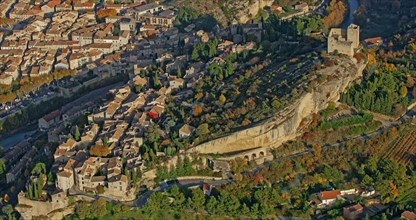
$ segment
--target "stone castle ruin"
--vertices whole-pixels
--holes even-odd
[[[341,54],[346,54],[344,55],[352,56],[354,55],[354,51],[359,45],[359,33],[360,29],[358,25],[352,24],[348,26],[347,30],[339,28],[332,28],[330,31],[328,38],[328,53],[332,53],[336,51]]]

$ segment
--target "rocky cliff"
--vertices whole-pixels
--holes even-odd
[[[273,0],[257,0],[253,1],[235,1],[231,4],[227,5],[231,10],[235,12],[235,14],[234,18],[237,23],[243,24],[247,23],[252,19],[258,14],[260,10],[267,6],[271,6],[273,4]]]
[[[18,194],[18,204],[16,207],[16,211],[18,211],[23,219],[32,219],[35,217],[39,217],[42,219],[57,219],[48,217],[48,215],[54,211],[63,209],[68,206],[69,202],[68,198],[65,193],[62,192],[51,196],[51,201],[44,202],[40,201],[36,201],[30,200],[26,198],[23,192]]]
[[[320,70],[320,74],[327,75],[331,75],[331,80],[327,80],[315,88],[310,92],[302,94],[296,102],[284,109],[280,111],[274,116],[260,125],[237,132],[231,134],[227,136],[201,144],[189,151],[205,154],[216,153],[220,154],[233,152],[251,149],[259,147],[269,147],[274,148],[278,147],[283,143],[292,140],[301,134],[300,127],[301,121],[305,118],[310,118],[314,114],[326,108],[329,101],[338,101],[342,92],[349,86],[351,82],[362,76],[362,72],[365,67],[366,63],[356,63],[355,60],[345,57],[336,57],[338,65]]]
[[[231,0],[224,3],[224,1],[216,0],[209,1],[203,0],[177,0],[174,2],[174,6],[179,7],[187,7],[199,12],[203,12],[204,14],[208,14],[214,17],[220,25],[224,27],[228,25],[229,21],[242,24],[250,22],[254,17],[256,17],[260,10],[267,6],[271,6],[273,4],[273,0]]]

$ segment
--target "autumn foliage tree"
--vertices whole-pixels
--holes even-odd
[[[94,156],[103,157],[107,156],[110,152],[109,148],[105,146],[101,145],[95,145],[91,147],[90,151],[90,155]]]
[[[98,19],[102,19],[106,17],[113,16],[117,15],[117,11],[114,9],[105,9],[104,8],[100,9],[97,13],[97,17]]]
[[[200,116],[202,114],[203,110],[201,106],[199,105],[195,105],[193,108],[193,115],[196,117]]]
[[[344,0],[331,0],[331,1],[326,10],[328,14],[327,16],[323,18],[323,23],[329,28],[335,27],[341,24],[343,21],[347,12],[347,8]]]

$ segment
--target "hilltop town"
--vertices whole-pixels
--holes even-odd
[[[331,219],[396,218],[415,219],[414,188],[414,124],[416,88],[412,78],[416,76],[413,55],[416,51],[410,20],[400,33],[390,37],[373,36],[363,40],[362,28],[348,19],[347,2],[342,0],[320,1],[218,1],[206,3],[182,1],[111,1],[7,0],[0,3],[0,90],[1,104],[0,137],[5,139],[5,149],[0,148],[0,218],[93,219],[112,217],[116,219],[150,219],[183,218],[189,213],[195,219],[203,216],[240,218],[297,217]],[[414,16],[403,9],[403,16]],[[199,10],[210,5],[204,13]]]

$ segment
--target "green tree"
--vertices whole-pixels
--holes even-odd
[[[209,133],[210,131],[209,132],[209,127],[207,123],[205,123],[200,125],[199,125],[196,130],[197,135],[199,136],[203,136]]]
[[[219,98],[219,102],[222,104],[225,104],[226,100],[226,98],[222,93]]]
[[[403,97],[405,97],[407,95],[408,91],[406,86],[404,85],[402,85],[399,92],[400,92],[400,96]]]
[[[217,212],[217,208],[218,202],[216,198],[214,197],[216,196],[211,196],[208,201],[206,205],[206,208],[209,213],[213,215],[215,215]]]
[[[225,78],[227,78],[232,75],[233,75],[234,71],[234,67],[233,63],[231,59],[231,57],[229,57],[226,59],[225,70]]]
[[[81,220],[82,219],[86,219],[90,217],[91,216],[91,212],[89,207],[89,203],[84,201],[81,201],[76,205],[75,212]]]
[[[32,175],[38,174],[36,175],[45,174],[46,174],[46,167],[44,163],[39,162],[39,163],[36,164],[34,168],[33,167],[31,174],[32,172]]]
[[[2,207],[2,212],[6,214],[9,220],[14,219],[13,213],[14,211],[12,205],[8,204],[8,205]]]
[[[0,159],[0,178],[6,171],[6,165],[4,160],[2,159]]]
[[[194,61],[200,61],[199,52],[197,48],[195,46],[194,48],[191,55],[191,59]]]
[[[199,188],[195,188],[197,189],[192,189],[192,197],[190,198],[191,200],[189,203],[190,207],[194,209],[197,212],[201,212],[205,203],[205,195],[203,191]]]
[[[99,217],[103,217],[107,212],[106,205],[106,201],[102,198],[100,198],[96,200],[91,204],[90,210],[91,208],[91,214],[94,216]]]
[[[158,77],[158,72],[156,71],[154,75],[153,86],[155,88],[161,87],[159,86],[161,85],[160,81]]]
[[[182,71],[180,67],[178,67],[177,73],[177,77],[180,78],[182,78]]]
[[[184,194],[182,193],[177,185],[173,185],[170,191],[170,196],[175,199],[174,200],[171,205],[175,208],[175,209],[180,210],[184,208],[183,204],[184,204],[186,200]]]
[[[76,125],[75,135],[74,138],[76,141],[80,141],[80,133],[78,125]]]

